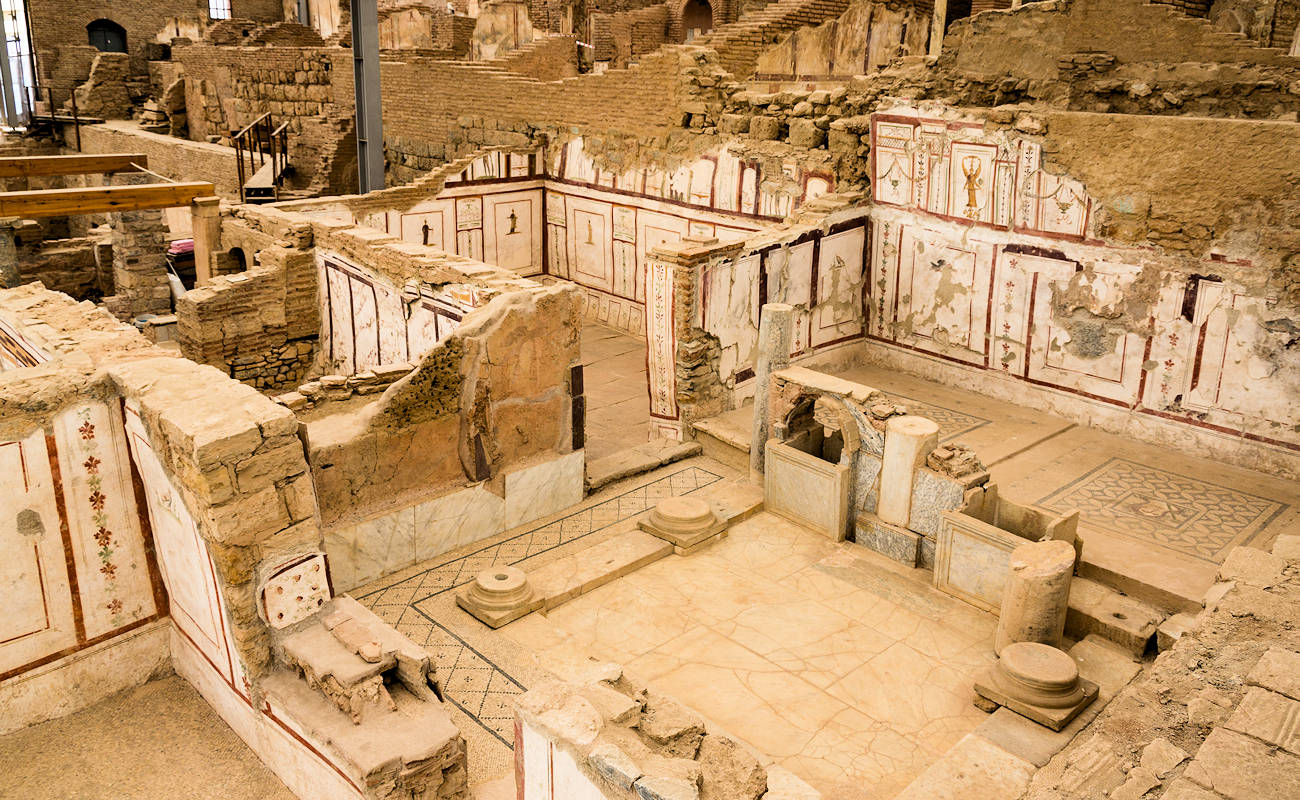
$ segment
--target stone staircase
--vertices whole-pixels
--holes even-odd
[[[1284,48],[1265,46],[1251,39],[1243,33],[1216,30],[1209,18],[1189,15],[1183,8],[1165,3],[1151,2],[1142,4],[1148,9],[1152,24],[1166,26],[1170,34],[1190,41],[1199,40],[1207,44],[1218,44],[1244,61],[1259,61],[1261,56],[1280,58],[1292,58]]]
[[[736,22],[724,25],[693,41],[691,45],[712,48],[718,52],[721,65],[737,79],[747,78],[754,70],[759,54],[791,32],[802,27],[811,27],[839,17],[848,9],[849,0],[780,0],[741,16]]]

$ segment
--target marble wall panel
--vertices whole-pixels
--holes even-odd
[[[504,525],[508,529],[560,511],[581,501],[584,493],[585,456],[583,451],[576,451],[552,460],[507,473],[505,477],[505,496]]]
[[[505,530],[505,500],[487,490],[480,484],[421,503],[414,508],[415,554],[416,561],[425,560]]]
[[[764,503],[767,510],[810,528],[836,541],[842,541],[847,534],[849,494],[851,475],[848,465],[830,463],[774,439],[768,441],[765,450]]]

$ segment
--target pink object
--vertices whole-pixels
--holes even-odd
[[[194,249],[194,243],[193,239],[180,239],[172,242],[167,251],[170,254],[184,254],[193,253]]]

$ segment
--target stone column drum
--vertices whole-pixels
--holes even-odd
[[[932,420],[918,416],[907,415],[890,418],[887,423],[878,503],[876,513],[883,522],[906,529],[909,522],[913,483],[916,471],[924,462],[929,453],[937,447],[939,426]]]
[[[1034,642],[1060,647],[1066,619],[1071,582],[1076,556],[1074,547],[1067,541],[1050,540],[1023,544],[1012,551],[1009,572],[1003,593],[1000,617],[995,642],[995,652],[1000,655],[1007,645],[1019,642]]]
[[[755,369],[754,417],[750,451],[752,473],[758,474],[764,471],[764,452],[769,433],[769,390],[771,373],[788,366],[793,324],[793,306],[781,303],[767,303],[762,306]]]

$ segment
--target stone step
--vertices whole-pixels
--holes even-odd
[[[674,442],[659,437],[647,443],[619,451],[609,456],[589,462],[586,466],[585,484],[588,491],[593,491],[615,481],[652,470],[660,466],[700,454],[703,450],[699,442]]]
[[[738,409],[694,423],[692,427],[696,435],[696,440],[702,446],[704,455],[729,466],[745,471],[749,469],[749,456],[752,425],[752,405],[746,405]]]
[[[708,502],[715,513],[729,527],[750,518],[762,510],[764,500],[763,487],[747,482],[738,480],[714,483],[691,494]]]
[[[1141,601],[1089,579],[1076,576],[1072,581],[1065,629],[1066,635],[1080,640],[1091,634],[1110,640],[1138,658],[1149,652],[1154,652],[1157,628],[1166,615]]]
[[[639,530],[631,530],[617,535],[598,544],[527,572],[529,582],[540,601],[543,614],[566,602],[673,553],[672,544]]]
[[[1079,575],[1111,588],[1169,614],[1182,612],[1196,614],[1203,608],[1205,592],[1214,584],[1218,566],[1212,562],[1104,531],[1089,528],[1087,515],[1082,515],[1080,535],[1084,543],[1082,560],[1077,571]]]

